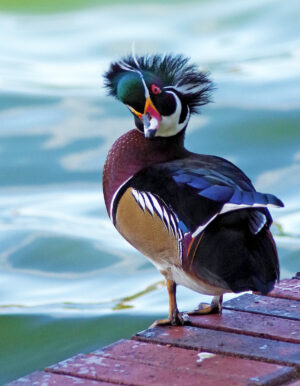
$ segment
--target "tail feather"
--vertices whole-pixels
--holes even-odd
[[[252,212],[249,219],[249,228],[252,233],[255,234],[259,233],[260,231],[265,225],[267,223],[267,219],[265,215],[261,212],[257,210],[253,211]]]
[[[220,216],[207,227],[204,232],[199,243],[192,265],[192,269],[193,273],[215,285],[225,286],[234,292],[240,292],[248,290],[258,291],[265,295],[273,289],[275,281],[279,279],[279,265],[276,247],[272,236],[266,224],[264,224],[261,230],[256,233],[251,232],[251,227],[249,223],[253,222],[253,212],[248,209],[227,213],[226,215]]]

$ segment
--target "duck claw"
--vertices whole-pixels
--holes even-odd
[[[193,315],[203,315],[219,313],[221,312],[218,305],[216,304],[200,303],[197,308],[193,311],[188,312],[187,314],[192,316]]]
[[[157,320],[152,324],[151,324],[149,328],[153,328],[157,326],[165,326],[169,325],[174,326],[182,326],[185,324],[189,324],[189,318],[187,313],[179,313],[179,312],[175,314],[168,318]]]

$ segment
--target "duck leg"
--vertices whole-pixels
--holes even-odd
[[[158,325],[169,325],[169,324],[173,326],[183,325],[185,321],[184,319],[178,310],[177,306],[176,297],[176,284],[174,281],[170,280],[167,279],[166,281],[169,297],[169,316],[168,318],[155,321],[150,327],[150,328],[154,327]]]
[[[211,304],[204,303],[200,303],[197,308],[193,311],[192,312],[188,312],[188,315],[203,315],[215,313],[221,313],[222,311],[222,309],[223,295],[219,296],[214,296],[212,300]]]

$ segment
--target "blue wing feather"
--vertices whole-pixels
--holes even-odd
[[[197,178],[193,178],[190,182],[187,182],[187,186],[188,185],[191,187],[201,190],[201,189],[205,189],[211,186],[211,184],[209,182],[202,178],[202,179]]]
[[[224,186],[213,185],[197,193],[200,195],[215,201],[222,202],[228,202],[228,201],[231,197],[234,191],[233,188]]]
[[[252,192],[244,191],[242,193],[242,204],[247,205],[253,205],[255,202],[254,193],[256,192]]]
[[[271,194],[265,194],[266,198],[267,196],[268,203],[272,204],[276,206],[283,207],[284,205],[281,200],[280,200],[275,196]]]
[[[233,181],[233,179],[214,170],[200,168],[198,169],[193,168],[189,169],[185,168],[182,170],[173,170],[173,175],[172,177],[175,182],[179,184],[183,184],[195,189],[198,195],[217,202],[228,203],[239,205],[247,205],[251,206],[255,204],[265,205],[272,204],[278,206],[284,206],[281,201],[271,194],[265,194],[258,192],[256,192],[252,185],[248,180],[242,179]]]
[[[231,198],[230,200],[230,204],[231,203],[235,204],[240,205],[242,204],[243,198],[242,191],[239,189],[235,189],[234,193]]]
[[[269,202],[267,195],[259,192],[255,192],[255,202],[265,205],[267,205]]]
[[[173,177],[174,181],[180,184],[181,183],[186,183],[190,181],[191,180],[191,176],[190,176],[186,174],[181,174],[177,175],[174,175]]]

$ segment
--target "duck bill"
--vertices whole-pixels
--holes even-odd
[[[146,101],[145,105],[144,114],[142,115],[142,119],[144,126],[144,134],[146,138],[151,138],[155,137],[158,128],[161,122],[162,118],[161,116],[154,106],[150,98],[147,98]]]

